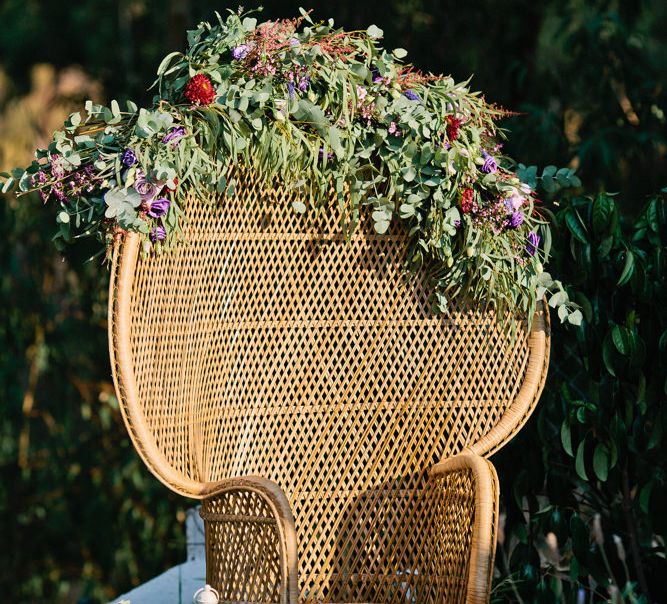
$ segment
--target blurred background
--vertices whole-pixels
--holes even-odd
[[[525,602],[667,602],[665,547],[667,498],[663,436],[667,428],[665,248],[667,165],[667,3],[662,0],[407,0],[312,2],[306,4],[315,19],[332,17],[348,30],[376,24],[384,30],[386,47],[404,47],[419,68],[467,79],[490,100],[519,113],[502,124],[511,134],[505,150],[524,164],[577,167],[583,189],[545,201],[556,214],[556,252],[551,272],[566,282],[587,316],[581,329],[556,327],[549,380],[539,410],[514,442],[494,458],[503,486],[494,601]],[[123,428],[110,377],[106,336],[107,270],[86,260],[92,249],[76,245],[63,257],[51,244],[55,213],[35,198],[0,196],[0,592],[5,602],[94,603],[110,599],[184,559],[184,511],[193,504],[170,493],[149,475],[134,453]],[[216,0],[0,0],[0,171],[29,163],[34,147],[47,145],[53,130],[88,98],[100,101],[132,99],[140,105],[151,103],[148,89],[162,55],[185,47],[185,29],[239,4]],[[299,1],[269,0],[264,18],[298,15]]]

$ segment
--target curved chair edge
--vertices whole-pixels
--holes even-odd
[[[467,449],[462,453],[446,459],[433,466],[429,474],[433,477],[463,470],[472,470],[474,478],[474,517],[466,597],[465,604],[487,604],[489,600],[494,564],[498,518],[498,479],[493,463]]]
[[[127,233],[122,240],[115,244],[109,289],[108,327],[109,351],[114,386],[119,399],[121,414],[134,447],[152,474],[169,489],[183,496],[200,499],[204,496],[201,491],[206,489],[205,483],[188,478],[171,466],[157,446],[155,439],[148,427],[139,407],[137,386],[132,365],[132,357],[130,347],[130,324],[131,320],[130,305],[132,289],[133,271],[123,269],[129,266],[134,267],[140,250],[141,238],[137,233]]]
[[[515,399],[495,426],[485,435],[469,447],[470,451],[478,455],[488,457],[504,446],[510,439],[514,437],[528,420],[535,408],[542,392],[548,372],[550,349],[550,318],[547,304],[542,300],[538,304],[529,336],[529,344],[530,354],[526,371],[522,385]]]

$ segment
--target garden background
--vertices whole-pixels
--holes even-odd
[[[489,99],[520,114],[503,122],[511,132],[507,152],[525,164],[539,166],[535,180],[556,222],[552,274],[566,282],[586,317],[581,328],[555,326],[549,379],[538,410],[521,434],[493,459],[501,477],[501,520],[494,600],[525,602],[666,602],[667,462],[664,442],[667,429],[667,354],[666,271],[667,207],[667,4],[662,0],[481,0],[465,3],[451,0],[311,1],[314,19],[332,17],[348,30],[376,24],[384,30],[386,47],[405,47],[416,66],[463,79],[474,73],[472,85]],[[168,492],[142,466],[125,433],[110,379],[106,335],[107,270],[86,261],[91,251],[84,243],[61,256],[50,241],[55,216],[37,198],[0,197],[0,590],[7,602],[101,603],[184,559],[184,510],[193,504]],[[220,0],[3,0],[0,4],[0,171],[29,162],[33,148],[45,145],[54,129],[86,99],[150,101],[147,87],[163,54],[184,48],[184,31],[216,10],[238,7]],[[576,167],[584,185],[577,191],[559,191],[551,166]],[[298,1],[272,0],[264,13],[267,18],[298,15]]]

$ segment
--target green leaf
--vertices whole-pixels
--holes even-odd
[[[367,30],[367,34],[372,38],[374,39],[378,39],[383,37],[383,30],[373,24],[373,25],[369,26]]]
[[[602,349],[602,356],[604,364],[607,370],[612,376],[616,377],[616,373],[614,368],[613,355],[613,345],[610,334],[607,334],[603,342]]]
[[[626,250],[625,260],[623,268],[620,276],[618,280],[617,285],[621,286],[628,282],[632,275],[634,271],[634,254],[630,250]]]
[[[404,167],[401,171],[403,178],[406,182],[413,182],[416,177],[416,171],[414,167],[412,166],[406,166],[408,167]]]
[[[639,502],[640,508],[644,514],[649,514],[650,507],[649,506],[651,493],[653,489],[654,484],[653,480],[644,485],[641,489],[639,495]]]
[[[626,327],[615,325],[611,331],[612,340],[619,353],[623,355],[627,355],[630,353],[632,340],[632,334]]]
[[[566,224],[569,230],[576,239],[582,243],[586,244],[588,241],[586,236],[586,232],[580,217],[578,215],[574,210],[566,211],[565,218]]]
[[[255,18],[250,17],[246,17],[243,19],[242,26],[245,32],[251,32],[255,30],[257,23],[257,19]]]
[[[385,234],[387,231],[390,225],[390,221],[388,220],[382,220],[374,222],[374,227],[375,231],[379,234]]]
[[[575,463],[575,468],[576,472],[582,479],[587,481],[588,479],[585,468],[585,461],[584,457],[585,453],[585,440],[579,443],[576,454]]]
[[[292,201],[292,206],[295,211],[300,214],[304,214],[305,213],[307,209],[306,205],[302,202],[298,201],[294,201],[293,203]]]
[[[594,233],[599,237],[608,232],[609,227],[614,204],[613,199],[603,194],[597,196],[593,203],[592,212],[592,224]]]
[[[392,53],[396,58],[401,59],[406,57],[408,53],[405,49],[401,48],[395,48],[392,52]]]
[[[571,431],[568,418],[566,418],[563,422],[561,426],[561,442],[564,450],[569,456],[574,457],[571,438]]]
[[[162,75],[167,68],[173,58],[182,54],[181,52],[176,51],[172,52],[165,56],[159,65],[157,71],[158,76]]]
[[[609,452],[606,446],[602,444],[598,444],[595,449],[593,459],[593,469],[598,478],[603,482],[607,480],[609,465]]]

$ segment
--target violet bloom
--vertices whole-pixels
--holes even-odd
[[[456,229],[460,228],[462,223],[460,219],[456,219],[454,222],[454,225]]]
[[[157,218],[165,215],[169,209],[171,203],[169,199],[165,198],[159,198],[151,202],[149,211],[147,212],[148,216],[153,218]]]
[[[536,252],[540,242],[540,236],[535,232],[530,231],[527,237],[526,253],[530,256],[534,256]]]
[[[323,161],[324,159],[324,148],[320,147],[318,154],[319,161]],[[328,154],[327,152],[327,158],[328,160],[332,160],[334,156],[333,152],[329,152]]]
[[[186,128],[182,126],[178,126],[170,129],[170,131],[163,137],[162,142],[165,143],[172,142],[172,144],[176,144],[182,138],[187,134]]]
[[[51,172],[52,176],[59,179],[65,177],[65,170],[63,160],[61,156],[57,154],[53,154],[50,158],[50,162]]]
[[[249,54],[250,50],[249,46],[245,44],[242,44],[232,49],[231,53],[234,60],[241,60],[245,58]]]
[[[421,101],[420,97],[417,93],[412,90],[408,90],[403,93],[405,97],[412,101]]]
[[[150,231],[149,235],[149,239],[154,243],[158,241],[163,241],[166,237],[166,232],[163,226],[157,226]]]
[[[137,170],[137,173],[134,185],[135,190],[139,193],[143,201],[152,201],[162,188],[162,187],[149,181],[145,174],[141,170]]]
[[[295,92],[295,88],[294,83],[293,81],[289,81],[287,85],[289,98],[294,100]]]
[[[300,44],[299,40],[295,38],[291,38],[289,41],[289,45],[292,47],[300,46]]]
[[[53,185],[51,192],[56,198],[59,202],[63,203],[67,203],[68,201],[67,195],[65,194],[62,183],[58,182]]]
[[[32,176],[31,182],[34,187],[41,185],[39,184],[43,184],[47,181],[47,177],[44,172],[40,170]]]
[[[521,212],[515,211],[510,215],[508,226],[511,228],[515,229],[523,224],[524,217]]]
[[[481,171],[487,174],[494,173],[497,171],[497,163],[495,159],[484,150],[482,150],[482,157],[484,158],[484,162],[481,168]]]
[[[310,77],[309,75],[305,75],[300,78],[299,85],[299,89],[301,92],[305,92],[308,90],[310,83]]]
[[[383,79],[380,73],[379,68],[378,68],[374,66],[371,67],[372,81],[374,83],[379,83],[383,81]]]
[[[135,151],[131,148],[127,148],[123,153],[121,157],[121,163],[127,167],[130,167],[136,164],[138,160]]]

